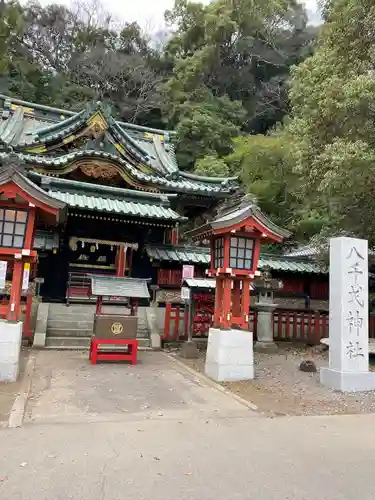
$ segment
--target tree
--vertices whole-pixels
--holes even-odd
[[[182,0],[177,0],[174,9],[166,14],[167,21],[178,27],[166,47],[166,57],[172,61],[173,73],[165,87],[165,110],[170,124],[178,130],[183,122],[179,137],[179,160],[183,166],[191,167],[196,159],[216,151],[219,156],[227,154],[230,150],[231,139],[241,132],[265,132],[282,118],[287,109],[285,82],[290,66],[303,58],[310,49],[313,35],[306,27],[306,16],[301,6],[293,0],[274,0],[268,3],[261,0],[217,0],[206,6]],[[209,140],[206,144],[207,130],[212,131],[210,124],[218,123],[218,130],[214,130],[216,146]],[[203,107],[205,111],[203,119],[197,115]],[[202,137],[197,148],[196,137]],[[223,116],[223,102],[225,111]]]
[[[5,0],[0,0],[0,74],[4,74],[9,68],[12,56],[16,46],[17,38],[22,31],[23,26],[22,11],[20,5],[15,1],[5,2]]]
[[[225,161],[217,156],[217,154],[213,153],[202,158],[198,160],[195,165],[195,173],[199,175],[213,177],[229,177],[230,173],[228,166]]]
[[[306,213],[312,210],[324,221],[324,230],[327,235],[339,232],[352,234],[369,239],[371,244],[375,244],[375,200],[374,196],[375,176],[375,115],[374,42],[375,4],[369,0],[333,0],[326,5],[325,15],[326,23],[321,32],[315,54],[293,70],[290,94],[292,117],[285,129],[285,133],[292,137],[294,168],[299,177]]]
[[[8,57],[3,58],[3,78],[0,82],[0,91],[25,99],[41,103],[75,110],[82,109],[83,105],[94,100],[108,101],[112,106],[113,112],[122,119],[157,126],[162,126],[160,109],[161,105],[160,83],[163,76],[163,65],[159,63],[161,56],[152,46],[150,37],[142,32],[139,26],[135,23],[124,24],[120,30],[116,29],[109,14],[104,11],[98,0],[85,2],[80,0],[72,10],[60,5],[50,5],[43,7],[34,1],[22,7],[15,3],[5,3],[6,10],[0,21],[0,45],[0,56],[3,49]]]
[[[231,173],[239,175],[245,188],[255,196],[260,207],[273,220],[283,226],[293,230],[295,240],[303,239],[304,233],[313,234],[321,228],[320,222],[311,214],[307,217],[301,213],[300,208],[303,204],[299,187],[298,175],[293,171],[293,163],[290,150],[291,142],[285,140],[285,136],[277,130],[271,135],[252,135],[235,139],[233,153],[225,159]]]

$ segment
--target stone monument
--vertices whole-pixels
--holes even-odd
[[[369,372],[368,345],[369,341],[368,332],[368,245],[366,240],[344,237],[330,239],[330,262],[329,301],[330,314],[329,319],[329,368],[321,368],[320,379],[322,384],[332,389],[347,392],[367,391],[375,389],[375,373]]]

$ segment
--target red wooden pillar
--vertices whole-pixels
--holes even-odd
[[[96,315],[100,315],[102,312],[102,304],[103,298],[102,296],[98,296],[97,298],[96,309]]]
[[[233,281],[232,302],[232,313],[234,317],[239,318],[241,317],[242,305],[241,294],[242,296],[241,283],[241,279],[237,279]]]
[[[24,245],[24,249],[30,250],[32,249],[34,236],[35,230],[34,232],[35,220],[36,212],[35,208],[30,208],[29,211],[28,215],[28,219],[25,237]]]
[[[244,329],[248,329],[250,325],[250,288],[251,280],[248,278],[244,278],[242,282],[243,283],[242,290],[242,309],[243,327]]]
[[[224,235],[224,262],[223,267],[225,268],[229,268],[230,266],[230,236],[228,235]]]
[[[231,284],[232,286],[232,281],[229,277],[225,276],[223,280],[223,303],[222,318],[222,322],[223,328],[231,328],[231,318],[232,314],[231,313],[232,291]]]
[[[15,259],[13,272],[11,292],[10,295],[9,308],[6,317],[7,320],[16,321],[19,319],[20,313],[20,309],[21,291],[23,275],[23,263],[22,259]]]
[[[126,262],[127,266],[125,266],[125,271],[127,272],[127,276],[131,276],[132,271],[133,255],[134,250],[131,246],[128,251],[129,251],[129,256],[127,253],[127,258]]]
[[[179,241],[179,229],[177,225],[176,227],[171,230],[171,244],[173,245],[177,245]]]
[[[32,295],[29,291],[27,294],[26,303],[26,308],[24,320],[23,332],[24,336],[29,337],[33,336],[32,335],[31,326],[32,303]]]
[[[216,278],[216,282],[215,300],[214,321],[213,320],[214,327],[219,328],[221,325],[221,316],[223,312],[223,283],[224,283],[223,279]]]
[[[124,245],[119,245],[117,252],[116,261],[116,276],[119,277],[124,277],[125,275],[126,261],[126,253],[127,247]]]

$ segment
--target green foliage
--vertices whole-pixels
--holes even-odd
[[[298,177],[294,171],[290,150],[290,143],[282,134],[275,133],[271,136],[256,135],[237,138],[234,142],[234,151],[226,160],[232,173],[239,174],[244,185],[256,198],[261,209],[266,213],[276,222],[293,230],[297,239],[303,239],[304,233],[313,234],[317,227],[308,228],[306,223],[304,228],[296,232],[296,221],[300,216],[301,197],[298,188]]]
[[[14,53],[17,38],[22,31],[23,27],[22,9],[16,1],[7,2],[0,0],[0,74],[4,74],[9,69],[11,60]]]
[[[304,219],[312,212],[322,220],[325,234],[342,233],[352,234],[369,239],[371,244],[375,244],[375,203],[374,199],[375,171],[375,111],[374,106],[375,96],[373,27],[375,23],[375,4],[368,0],[332,0],[326,4],[325,15],[326,23],[321,32],[315,54],[293,70],[290,91],[292,118],[286,126],[284,133],[293,139],[291,152],[294,162],[294,169],[298,176],[304,207]]]
[[[120,32],[113,29],[110,16],[97,12],[99,2],[71,9],[55,4],[44,7],[37,3],[32,2],[22,6],[14,0],[6,2],[0,0],[1,15],[0,20],[0,92],[43,104],[73,109],[82,109],[83,105],[94,100],[110,101],[115,113],[124,120],[147,124],[150,118],[152,125],[162,126],[160,84],[163,78],[164,68],[161,61],[162,55],[153,49],[151,41],[136,23],[125,24]],[[158,123],[154,123],[155,117],[158,117]]]
[[[213,153],[213,154],[208,155],[196,161],[194,173],[204,176],[217,177],[229,177],[230,173],[228,166],[225,161],[221,158],[219,158],[217,154]]]
[[[205,6],[182,0],[177,0],[174,9],[166,14],[167,20],[178,27],[166,48],[166,54],[172,62],[174,72],[165,85],[165,111],[172,126],[180,132],[178,153],[181,164],[190,168],[195,160],[215,150],[220,157],[230,152],[232,139],[242,132],[264,132],[282,118],[287,109],[285,82],[291,65],[298,62],[309,53],[314,34],[306,26],[306,17],[301,5],[293,0],[243,0],[236,2],[229,0],[217,0]]]
[[[166,44],[160,47],[151,35],[143,33],[137,23],[126,23],[120,31],[115,29],[109,15],[98,11],[99,3],[71,8],[56,4],[43,6],[33,1],[27,4],[0,0],[0,92],[33,102],[75,110],[94,100],[100,100],[110,104],[115,115],[124,120],[161,128],[167,126],[176,130],[177,159],[181,168],[195,168],[195,172],[210,176],[225,176],[239,173],[248,189],[255,193],[264,209],[279,222],[291,226],[300,210],[301,188],[296,188],[290,157],[315,158],[309,149],[315,140],[299,140],[293,152],[286,150],[279,136],[261,136],[283,118],[289,107],[286,83],[292,65],[298,64],[311,53],[316,31],[306,26],[306,14],[297,0],[215,0],[207,5],[181,0],[177,0],[173,9],[165,14],[172,30]],[[298,115],[296,104],[304,93],[309,77],[297,84],[299,72],[296,68],[291,93],[294,104],[295,119],[290,126],[290,137],[302,118]],[[301,227],[310,234],[324,205],[309,201],[311,210],[299,215]],[[345,90],[355,101],[359,83]],[[324,137],[329,131],[328,125],[315,131]],[[323,79],[317,70],[314,79]]]
[[[179,164],[182,168],[191,166],[195,159],[199,159],[213,152],[217,155],[224,156],[230,152],[232,143],[232,138],[238,135],[240,131],[240,124],[244,117],[244,113],[241,104],[231,100],[226,96],[215,98],[207,88],[203,90],[195,92],[193,97],[181,103],[179,119],[176,125],[178,154]]]

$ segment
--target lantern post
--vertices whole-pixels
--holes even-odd
[[[218,381],[224,381],[252,379],[254,375],[253,358],[253,335],[250,329],[250,295],[251,283],[259,273],[257,269],[261,242],[281,242],[284,238],[289,237],[290,233],[271,222],[260,210],[249,195],[237,195],[233,200],[229,200],[219,211],[216,217],[210,222],[189,232],[189,236],[195,241],[209,239],[211,244],[211,262],[208,274],[216,279],[215,311],[213,325],[209,332],[205,369],[205,374]]]
[[[2,272],[1,281],[5,281],[8,268],[11,280],[11,287],[9,300],[1,303],[0,312],[0,381],[16,381],[19,371],[19,362],[23,325],[21,319],[21,294],[23,286],[28,287],[30,267],[37,259],[37,254],[33,247],[36,224],[37,219],[51,224],[58,223],[64,215],[65,204],[51,197],[45,192],[28,179],[25,167],[20,162],[17,154],[11,152],[0,158],[0,258]],[[31,307],[27,307],[25,321],[27,327],[30,322]]]

